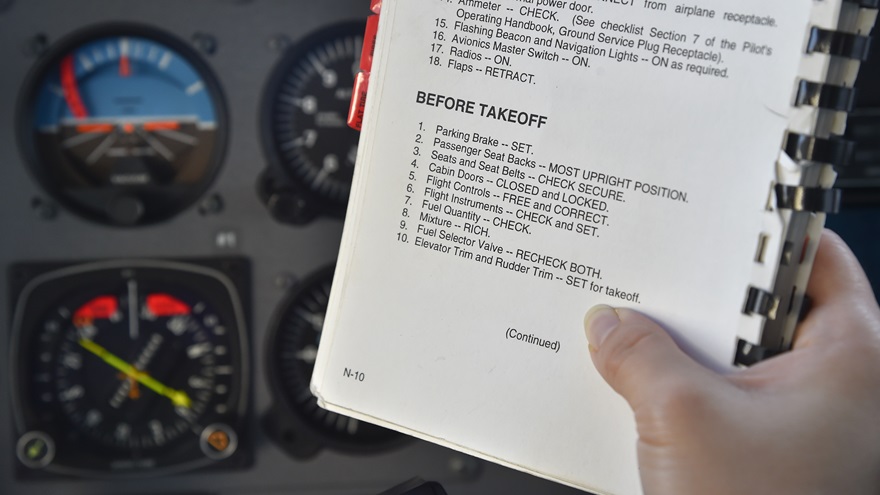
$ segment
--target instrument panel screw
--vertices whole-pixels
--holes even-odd
[[[290,46],[291,42],[289,38],[285,35],[279,34],[280,35],[275,35],[269,38],[267,42],[267,45],[270,50],[278,52],[283,52]]]
[[[449,469],[456,475],[461,478],[467,480],[472,480],[476,479],[480,476],[482,469],[482,462],[473,457],[461,455],[456,455],[451,457],[448,464]]]
[[[41,220],[54,220],[58,215],[58,207],[54,203],[38,198],[33,198],[31,202],[31,206]]]
[[[280,290],[287,290],[294,286],[298,281],[296,276],[290,273],[286,272],[280,272],[275,278],[275,283],[276,287]]]
[[[225,205],[222,197],[218,194],[212,194],[203,200],[198,207],[198,212],[203,216],[215,215],[221,213],[223,210]]]
[[[215,54],[218,48],[218,41],[213,35],[201,32],[198,32],[193,35],[192,40],[193,45],[200,51],[205,54],[210,56]]]
[[[41,33],[32,37],[25,42],[22,48],[23,53],[27,56],[32,57],[37,57],[43,54],[48,49],[49,43],[49,37]],[[2,13],[2,0],[0,0],[0,13]]]

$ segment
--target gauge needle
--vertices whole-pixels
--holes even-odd
[[[119,61],[119,76],[125,78],[131,76],[131,67],[129,55],[130,49],[130,43],[128,38],[120,38],[119,49],[120,54]]]
[[[139,384],[136,380],[123,373],[118,373],[118,378],[125,381],[122,387],[122,392],[116,392],[122,395],[127,394],[128,399],[136,400],[140,398]],[[123,387],[129,388],[126,393]],[[112,401],[110,405],[113,405]]]
[[[130,399],[135,400],[140,399],[140,392],[138,382],[133,379],[129,378],[127,380],[131,380],[131,387],[128,395]]]
[[[106,363],[154,392],[169,399],[175,406],[189,409],[192,403],[191,399],[185,392],[172,389],[163,384],[121,359],[111,353],[103,347],[93,341],[87,339],[81,338],[78,343],[83,348],[100,358]]]
[[[117,409],[121,406],[127,394],[128,399],[136,400],[140,398],[140,394],[138,382],[133,378],[121,372],[118,377],[125,380],[116,391],[110,401],[110,405]],[[153,334],[149,341],[142,352],[134,362],[133,367],[138,370],[143,370],[147,368],[156,352],[157,352],[163,341],[161,334]]]
[[[137,309],[137,282],[132,279],[128,281],[128,302],[129,332],[132,340],[136,340],[139,335],[139,315]]]
[[[78,119],[83,119],[88,117],[88,112],[84,103],[77,84],[73,53],[62,59],[60,73],[63,92],[65,100],[72,115]]]
[[[122,77],[129,77],[131,74],[131,70],[130,61],[128,56],[124,55],[120,57],[119,74]]]

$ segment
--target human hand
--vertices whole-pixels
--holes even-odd
[[[637,312],[600,306],[590,310],[585,321],[593,361],[603,378],[628,401],[635,414],[639,437],[637,448],[642,482],[646,495],[875,495],[880,493],[880,311],[867,279],[853,254],[837,235],[827,230],[821,241],[807,292],[814,306],[798,329],[792,351],[752,367],[720,375],[703,367],[684,354],[660,326]]]

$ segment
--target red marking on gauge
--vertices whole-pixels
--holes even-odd
[[[73,320],[75,325],[80,326],[88,324],[97,319],[108,319],[113,315],[117,313],[119,308],[119,304],[117,298],[112,296],[100,296],[93,299],[82,306],[74,312]]]
[[[83,119],[88,117],[88,112],[83,102],[77,83],[76,79],[73,54],[70,54],[63,59],[61,65],[61,82],[65,100],[73,116],[78,119]]]
[[[176,298],[167,294],[149,294],[146,299],[146,307],[151,314],[157,317],[163,317],[179,315],[187,315],[191,313],[190,306]]]
[[[144,130],[148,132],[168,130],[178,130],[180,127],[180,123],[175,121],[158,121],[154,122],[147,122],[143,124]]]
[[[97,133],[108,134],[114,131],[114,127],[112,124],[81,124],[76,126],[77,133]]]
[[[140,399],[139,383],[137,382],[137,378],[123,373],[119,373],[116,377],[120,380],[125,380],[129,382],[129,387],[128,398],[134,400]]]
[[[120,58],[119,71],[119,75],[124,78],[131,76],[131,66],[129,57],[123,54]]]
[[[129,378],[131,387],[129,391],[128,397],[133,400],[136,400],[140,398],[140,391],[138,382],[133,378]]]

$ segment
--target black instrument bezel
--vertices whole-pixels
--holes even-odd
[[[236,373],[227,403],[229,410],[216,421],[230,426],[237,433],[238,448],[229,458],[217,461],[208,458],[200,452],[199,437],[193,436],[184,447],[164,454],[174,458],[164,459],[152,468],[121,470],[111,470],[111,463],[118,459],[118,451],[104,451],[100,445],[56,445],[56,460],[39,471],[16,464],[16,477],[24,479],[41,478],[51,474],[98,479],[116,479],[158,477],[203,468],[245,468],[253,463],[253,445],[249,431],[252,388],[249,323],[250,319],[250,263],[242,257],[192,260],[118,260],[77,263],[18,263],[9,268],[10,303],[12,308],[9,365],[9,383],[11,392],[12,425],[17,437],[31,431],[42,431],[58,442],[61,436],[51,434],[62,430],[67,425],[47,423],[38,418],[30,398],[31,380],[26,376],[37,332],[31,331],[58,303],[82,291],[83,287],[98,288],[128,276],[132,271],[138,279],[185,288],[211,303],[226,324],[228,332],[236,334],[228,342],[237,344],[237,348],[229,350]]]
[[[190,44],[157,27],[134,23],[114,22],[79,29],[61,38],[42,54],[28,73],[19,92],[15,122],[18,147],[31,175],[49,195],[74,214],[89,221],[115,227],[136,227],[147,226],[167,221],[193,206],[210,188],[218,177],[227,152],[229,133],[229,114],[224,91],[218,78],[203,56]],[[60,184],[57,172],[60,164],[50,163],[37,147],[33,127],[35,117],[34,108],[41,84],[52,68],[57,67],[63,57],[82,45],[95,40],[114,36],[130,36],[147,38],[169,47],[191,64],[201,77],[214,108],[217,124],[214,145],[207,166],[207,173],[199,183],[191,185],[156,186],[146,187],[111,186],[79,190]],[[146,204],[144,215],[134,224],[121,224],[95,206],[118,196],[123,192],[150,194],[152,206]]]
[[[293,197],[300,206],[295,219],[286,218],[280,220],[298,224],[305,224],[322,215],[337,218],[344,217],[348,201],[348,195],[341,202],[319,194],[297,177],[291,167],[281,156],[276,137],[276,131],[273,121],[280,89],[287,79],[292,69],[317,46],[329,40],[349,36],[363,36],[366,25],[366,21],[348,21],[325,27],[311,33],[286,50],[274,69],[265,86],[261,100],[259,126],[263,153],[267,162],[267,168],[262,175],[257,186],[259,198],[271,209],[272,194],[279,191]]]
[[[284,346],[279,343],[284,331],[291,312],[295,310],[300,299],[310,294],[321,284],[333,278],[335,266],[331,264],[316,271],[303,280],[286,295],[273,315],[264,347],[265,365],[265,372],[273,400],[273,408],[263,422],[265,429],[269,429],[269,437],[274,439],[284,450],[294,457],[301,458],[309,458],[324,448],[347,453],[362,454],[379,453],[395,449],[412,441],[411,437],[367,423],[362,424],[372,429],[387,430],[387,436],[383,436],[377,441],[364,441],[361,437],[338,435],[319,427],[296,403],[294,395],[301,392],[283,384],[281,363]]]

